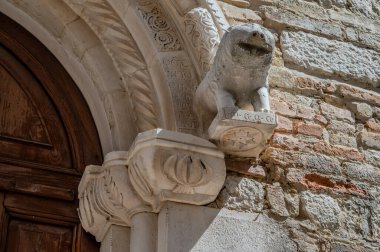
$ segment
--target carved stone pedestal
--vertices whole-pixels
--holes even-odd
[[[218,145],[221,150],[228,154],[245,157],[257,157],[262,151],[265,148],[266,142],[271,136],[277,125],[277,118],[275,114],[271,112],[257,112],[242,110],[224,108],[223,113],[219,113],[212,123],[208,130],[210,139]]]

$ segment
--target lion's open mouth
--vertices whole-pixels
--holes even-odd
[[[239,42],[238,45],[241,49],[250,53],[251,54],[264,55],[272,52],[270,46],[264,47],[248,43],[244,42]]]

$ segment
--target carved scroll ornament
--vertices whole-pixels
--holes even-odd
[[[204,8],[199,7],[193,9],[186,14],[184,18],[185,33],[192,45],[196,55],[198,61],[200,74],[202,78],[209,70],[216,52],[217,47],[219,44],[220,40],[217,28],[215,26],[212,18],[209,12]]]

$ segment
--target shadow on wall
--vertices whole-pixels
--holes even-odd
[[[287,237],[288,232],[270,219],[260,214],[254,213],[245,213],[223,209],[218,209],[206,207],[175,203],[167,203],[163,208],[159,215],[158,251],[228,251],[251,252],[258,251],[263,252],[284,251],[296,251],[296,244]]]

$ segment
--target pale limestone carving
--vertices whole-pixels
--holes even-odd
[[[108,229],[111,225],[130,226],[131,217],[138,212],[151,211],[151,207],[140,199],[140,198],[135,192],[130,184],[128,176],[128,172],[126,164],[126,152],[115,152],[107,155],[103,166],[87,166],[80,183],[78,191],[79,195],[79,208],[78,210],[82,225],[86,231],[90,232],[96,237],[97,241],[102,241]]]
[[[210,181],[212,174],[212,168],[205,162],[200,159],[196,156],[186,155],[174,154],[165,161],[163,170],[167,177],[178,185],[172,191],[176,193],[190,194],[194,194],[194,187],[197,187],[207,183]]]
[[[107,0],[99,0],[95,2],[74,0],[64,0],[72,9],[86,21],[100,39],[111,57],[122,78],[129,95],[135,115],[134,115],[139,132],[155,128],[158,126],[158,114],[156,101],[152,93],[153,84],[146,63],[128,29],[108,2]]]
[[[139,0],[137,8],[146,24],[150,30],[156,45],[159,51],[175,51],[182,50],[182,46],[178,35],[176,31],[172,26],[168,18],[157,1],[143,0]]]
[[[212,67],[197,89],[194,106],[200,118],[202,131],[212,139],[227,153],[240,156],[257,156],[264,147],[265,142],[272,132],[276,124],[276,118],[270,111],[267,77],[274,53],[274,37],[268,30],[256,24],[244,24],[233,28],[223,36]]]
[[[185,52],[181,51],[182,52],[165,52],[160,55],[162,63],[167,79],[167,84],[172,94],[172,100],[174,105],[174,109],[177,125],[177,130],[181,132],[192,134],[196,134],[198,127],[198,120],[192,108],[194,94],[198,83],[194,68],[188,56]]]
[[[84,229],[94,235],[98,241],[102,241],[111,225],[126,226],[131,226],[134,216],[142,212],[158,213],[165,201],[172,201],[198,205],[210,203],[216,198],[224,183],[226,171],[224,160],[224,154],[216,148],[216,146],[206,140],[187,134],[158,129],[140,133],[136,138],[134,143],[129,152],[112,152],[106,155],[103,166],[87,166],[79,186],[79,215]]]
[[[218,31],[209,12],[204,8],[199,7],[193,9],[187,13],[184,17],[185,33],[193,48],[197,55],[196,56],[199,66],[199,71],[202,79],[209,70],[216,52],[217,47],[219,44],[220,40]]]
[[[230,26],[228,22],[216,0],[200,0],[203,4],[210,12],[218,29],[219,33],[220,37],[221,36],[228,30]]]
[[[248,8],[250,6],[250,2],[249,1],[241,0],[222,0],[225,2],[236,6],[242,8]]]
[[[197,7],[199,7],[199,2],[198,4],[197,0],[171,0],[171,1],[175,8],[178,13],[182,16],[183,16],[187,13],[193,9]]]
[[[130,151],[128,160],[129,168],[128,167],[131,182],[140,197],[152,207],[154,212],[158,212],[165,201],[172,201],[198,205],[207,204],[215,199],[223,185],[226,171],[224,160],[224,154],[216,148],[216,146],[205,140],[191,135],[176,132],[172,132],[160,129],[139,133]]]

